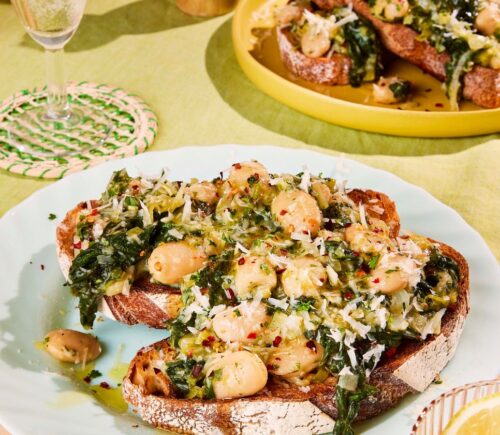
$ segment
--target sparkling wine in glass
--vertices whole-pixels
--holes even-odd
[[[14,7],[26,31],[34,40],[45,48],[47,69],[47,96],[44,102],[31,110],[27,110],[18,118],[9,130],[11,141],[22,151],[27,151],[28,136],[50,138],[51,134],[64,141],[65,135],[71,146],[52,147],[40,152],[46,156],[54,155],[59,156],[78,153],[83,150],[102,144],[109,135],[111,128],[111,124],[105,116],[88,105],[76,104],[71,104],[66,92],[66,88],[61,57],[65,46],[75,33],[83,16],[86,0],[11,0]],[[83,126],[89,119],[93,120],[91,128]],[[78,136],[85,132],[83,140],[79,140]]]

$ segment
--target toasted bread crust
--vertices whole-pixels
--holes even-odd
[[[142,279],[133,283],[128,295],[104,296],[100,310],[113,319],[129,325],[138,324],[144,324],[154,328],[163,328],[167,322],[176,318],[182,306],[181,295],[179,289],[160,284],[152,283],[147,279]],[[384,194],[370,190],[353,189],[347,194],[356,204],[365,203],[367,214],[385,221],[391,229],[391,236],[395,237],[399,231],[399,219],[394,202]],[[83,202],[68,212],[63,220],[56,229],[57,247],[57,253],[61,269],[66,279],[68,278],[69,270],[74,257],[73,241],[76,230],[77,219],[79,212],[87,207],[87,203]],[[92,200],[89,205],[94,208],[99,205],[98,201]],[[374,208],[379,211],[379,213],[374,212]],[[379,214],[382,208],[383,213]]]
[[[236,434],[255,433],[268,434],[311,433],[323,433],[332,430],[337,411],[333,400],[336,380],[331,377],[322,384],[311,385],[309,391],[273,379],[269,381],[265,389],[255,396],[240,399],[220,400],[188,400],[175,398],[168,379],[159,366],[155,368],[155,361],[173,359],[176,355],[166,339],[140,350],[131,363],[122,385],[125,400],[135,406],[144,420],[158,427],[180,433],[205,434]],[[439,243],[442,253],[455,260],[459,267],[459,293],[456,305],[448,309],[443,317],[441,333],[422,342],[403,342],[391,359],[383,358],[371,375],[369,382],[379,390],[373,398],[362,401],[358,421],[370,418],[394,406],[407,394],[423,391],[444,368],[455,352],[469,308],[469,275],[467,263],[463,256],[447,245]]]
[[[445,65],[450,59],[450,55],[446,53],[440,53],[426,41],[419,41],[417,32],[402,24],[384,22],[373,15],[367,2],[363,0],[352,0],[353,7],[356,12],[370,21],[378,32],[383,44],[389,51],[415,65],[441,81],[445,81]],[[471,71],[465,74],[463,94],[465,98],[470,100],[481,107],[490,108],[500,107],[500,71],[475,65]]]
[[[152,283],[146,279],[142,279],[135,282],[131,287],[128,295],[121,294],[113,296],[104,296],[100,309],[107,315],[113,319],[129,325],[138,324],[144,324],[156,328],[163,328],[168,321],[176,318],[181,308],[181,295],[179,289],[164,285]],[[70,268],[74,258],[74,251],[73,242],[76,230],[77,218],[80,212],[88,206],[86,202],[82,202],[68,212],[63,220],[56,229],[57,253],[61,270],[67,280]],[[92,200],[89,205],[94,208],[99,205],[98,201]]]
[[[287,68],[297,76],[308,81],[329,85],[345,85],[349,83],[349,73],[352,63],[351,59],[347,56],[339,54],[334,54],[330,57],[311,58],[307,56],[295,47],[292,35],[287,29],[278,28],[277,33],[278,43],[281,57]]]
[[[363,204],[368,215],[384,221],[389,227],[391,237],[394,238],[399,234],[400,226],[400,219],[394,202],[385,194],[368,189],[364,190],[360,189],[354,189],[348,192],[349,198],[357,205]]]

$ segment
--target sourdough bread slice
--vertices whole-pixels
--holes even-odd
[[[157,427],[179,433],[200,434],[321,434],[332,430],[337,411],[334,400],[336,379],[331,377],[321,384],[314,384],[307,388],[302,388],[271,378],[264,390],[251,397],[226,400],[192,400],[176,398],[168,378],[164,372],[164,362],[175,359],[175,351],[171,348],[167,339],[141,349],[132,361],[123,383],[123,394],[126,401],[133,405],[144,420]],[[364,400],[361,404],[358,420],[370,418],[394,406],[407,394],[421,392],[435,379],[455,353],[469,308],[469,281],[468,266],[462,255],[447,245],[439,243],[442,253],[456,261],[459,267],[459,293],[457,303],[448,309],[442,320],[441,333],[422,342],[404,341],[392,357],[383,357],[380,363],[372,373],[369,382],[378,389],[374,397]]]
[[[168,321],[176,318],[182,306],[180,290],[176,288],[151,282],[147,277],[133,283],[128,294],[121,294],[113,296],[103,296],[100,312],[113,319],[129,325],[138,324],[144,324],[154,328],[163,328]],[[93,208],[98,207],[98,201],[92,200],[89,204],[82,202],[68,212],[63,220],[58,226],[56,231],[57,247],[57,253],[61,270],[66,279],[68,279],[69,271],[75,255],[74,240],[79,212],[89,206]],[[348,194],[349,198],[356,204],[364,203],[367,214],[386,222],[390,229],[391,237],[396,237],[399,231],[399,219],[394,202],[384,194],[370,190],[353,189]]]
[[[129,325],[138,324],[145,324],[154,328],[163,328],[168,321],[176,318],[182,306],[180,290],[169,286],[153,283],[148,279],[143,278],[133,283],[127,295],[121,294],[110,296],[104,296],[99,309],[103,314],[112,319]],[[89,204],[82,202],[68,212],[63,220],[56,229],[56,245],[59,264],[64,277],[68,279],[70,267],[75,257],[74,238],[76,231],[78,214],[89,206],[93,208],[99,205],[98,201],[92,200]]]
[[[386,49],[401,58],[415,65],[441,81],[445,81],[445,65],[452,58],[446,52],[440,53],[425,40],[419,40],[417,32],[403,24],[384,22],[373,15],[367,2],[363,0],[350,0],[345,3],[352,3],[355,12],[370,21],[377,31],[382,43]],[[500,108],[500,71],[476,65],[464,75],[463,98],[470,100],[479,106],[487,108]],[[325,3],[321,0],[317,0],[318,6],[328,6],[328,2]]]
[[[317,83],[329,85],[347,85],[349,82],[349,73],[352,63],[351,59],[345,55],[334,53],[329,57],[312,58],[307,56],[297,48],[297,43],[289,30],[285,28],[277,28],[277,36],[280,53],[282,59],[287,68],[297,76],[305,80]]]

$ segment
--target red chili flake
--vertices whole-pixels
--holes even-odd
[[[390,358],[394,356],[397,351],[397,347],[390,347],[385,353],[386,357]]]
[[[245,259],[246,258],[242,257],[238,260],[238,265],[242,265],[245,264]]]
[[[241,169],[241,165],[240,163],[236,163],[232,165],[234,166],[233,167],[238,170]]]
[[[91,381],[91,380],[90,376],[87,376],[83,378],[83,381],[89,384]]]
[[[202,345],[205,347],[209,347],[215,341],[215,337],[213,336],[209,336],[204,340],[202,341]]]
[[[441,108],[445,106],[441,103],[436,103],[435,106],[439,108]]]
[[[45,270],[45,265],[43,264],[41,264],[40,267],[42,271]]]
[[[377,284],[381,281],[380,280],[379,278],[375,278],[372,282],[376,284]]]
[[[274,347],[278,347],[280,344],[282,340],[282,337],[280,336],[276,336],[273,341],[273,345]]]
[[[228,287],[227,292],[229,295],[229,299],[235,300],[233,299],[235,299],[235,295],[234,291],[230,288],[229,289]]]
[[[313,341],[315,340],[310,340],[306,342],[306,345],[307,347],[315,352],[317,352],[317,347],[315,342]]]
[[[352,292],[348,291],[344,294],[344,297],[349,300],[353,298],[354,294]]]
[[[100,383],[100,386],[105,389],[109,389],[111,388],[109,384],[106,382],[104,381]]]
[[[255,180],[256,181],[257,181],[261,178],[260,177],[258,173],[254,173],[256,174],[253,174],[253,176]]]
[[[75,243],[73,245],[74,250],[75,249],[81,249],[81,241],[79,241]]]
[[[287,210],[283,209],[280,211],[280,215],[282,216],[286,214],[287,214]]]
[[[91,211],[90,215],[94,216],[98,214],[98,210],[95,208]]]
[[[252,332],[248,334],[247,338],[250,339],[256,339],[257,335],[256,332]]]
[[[372,231],[375,233],[380,233],[382,230],[380,228],[376,228]]]
[[[306,235],[308,234],[308,231],[307,230],[303,230],[302,233]]]
[[[359,257],[360,254],[358,252],[354,251],[353,250],[353,254],[355,257]]]

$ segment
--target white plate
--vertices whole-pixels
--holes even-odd
[[[57,264],[54,239],[56,223],[79,201],[99,197],[113,170],[125,167],[132,173],[157,174],[162,167],[169,167],[171,179],[212,178],[236,161],[258,159],[273,172],[300,172],[306,163],[311,172],[349,179],[349,186],[368,187],[387,193],[397,203],[403,227],[450,244],[465,255],[471,268],[472,308],[456,356],[442,374],[443,384],[431,386],[424,394],[406,399],[397,408],[359,428],[370,434],[409,433],[412,422],[424,404],[444,390],[468,382],[495,377],[500,374],[500,349],[498,337],[498,320],[500,271],[496,261],[481,238],[456,212],[439,202],[426,192],[388,173],[351,161],[347,161],[350,172],[346,173],[337,159],[318,152],[263,146],[217,146],[213,147],[189,147],[163,152],[151,152],[127,159],[110,162],[86,171],[72,175],[36,193],[7,213],[0,221],[0,244],[2,248],[0,301],[0,423],[14,434],[45,434],[52,435],[153,433],[134,414],[118,415],[101,406],[94,398],[78,393],[79,386],[60,374],[62,369],[34,344],[48,331],[56,327],[79,327],[75,301],[70,298]],[[97,324],[95,332],[105,345],[105,355],[98,360],[97,368],[106,375],[117,359],[128,361],[139,348],[165,336],[165,332],[149,330],[143,327],[128,327],[108,320]],[[48,219],[50,212],[57,215],[55,222]],[[68,310],[67,316],[60,314],[61,309]],[[140,429],[131,427],[140,424]]]

